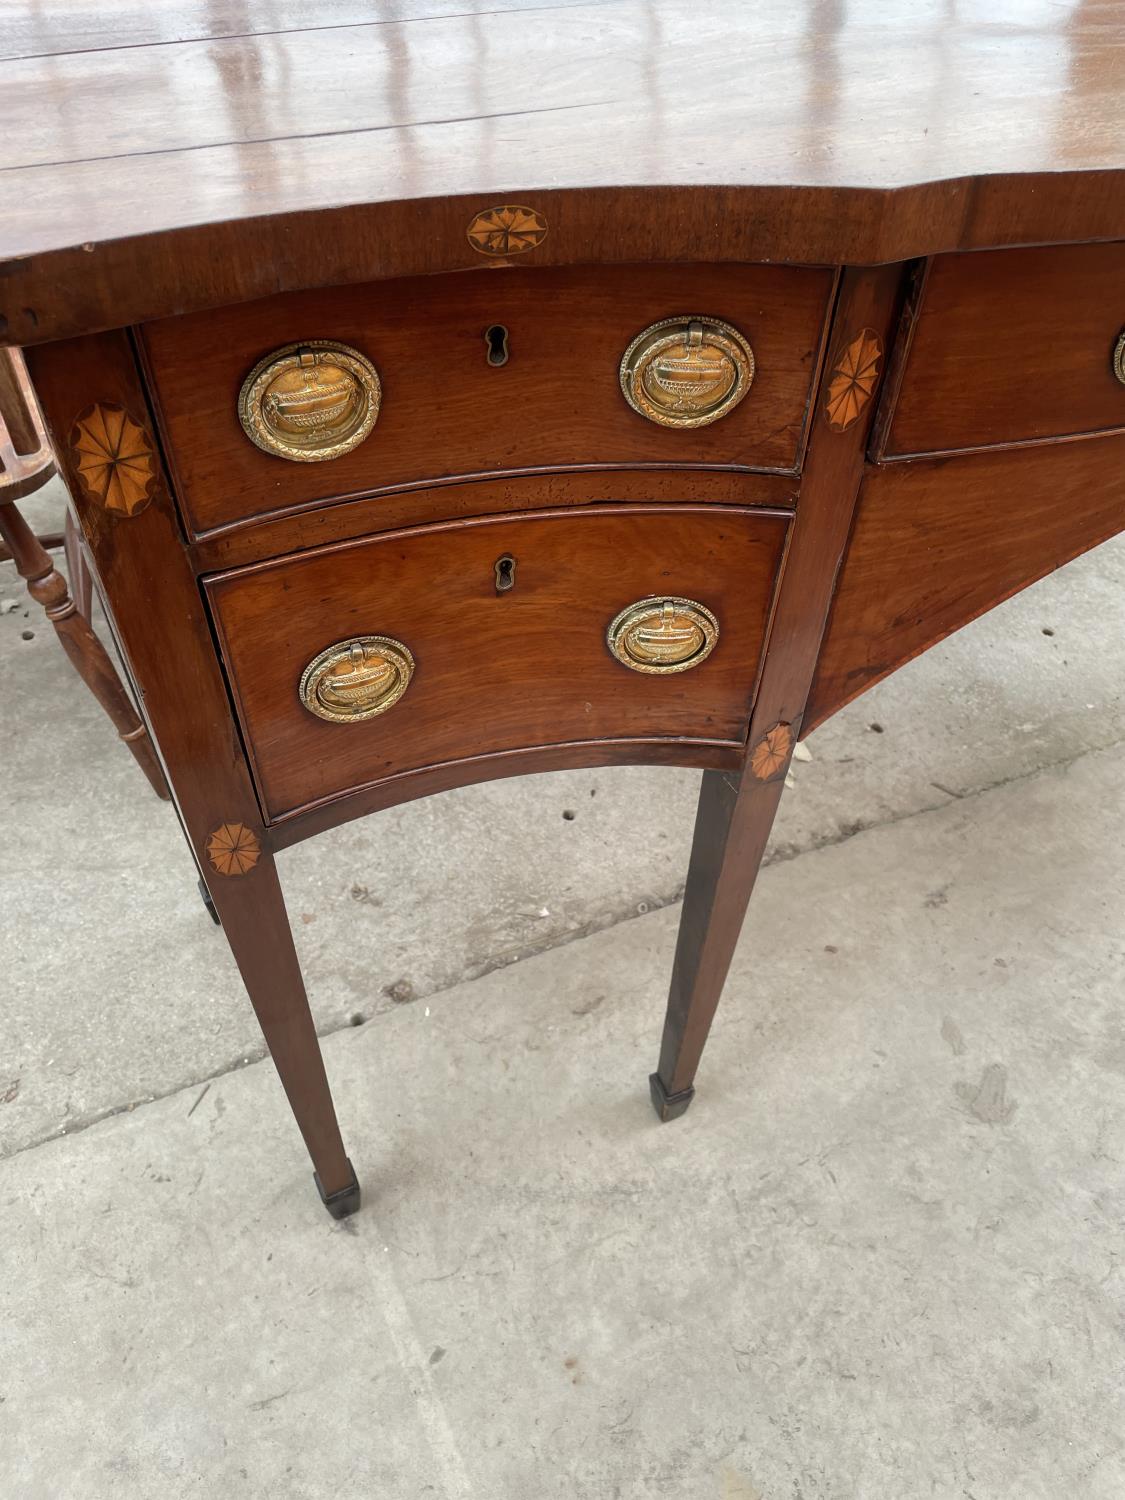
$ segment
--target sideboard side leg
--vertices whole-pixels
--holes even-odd
[[[651,1097],[661,1120],[682,1116],[693,1098],[695,1076],[733,955],[778,805],[812,681],[838,571],[845,550],[861,482],[866,446],[900,291],[901,266],[847,269],[842,277],[824,371],[814,396],[806,463],[754,708],[742,772],[704,772],[658,1068],[650,1079]]]

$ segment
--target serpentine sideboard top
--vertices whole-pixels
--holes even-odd
[[[0,2],[0,137],[5,143],[3,213],[0,217],[0,342],[24,345],[293,289],[492,264],[465,236],[466,207],[533,199],[542,223],[534,263],[734,260],[875,263],[950,250],[1119,237],[1125,181],[1125,3],[1121,0],[974,0],[951,4],[928,0],[698,0],[412,0],[260,3],[55,4]]]

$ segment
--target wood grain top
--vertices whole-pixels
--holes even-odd
[[[535,263],[658,258],[892,259],[933,250],[1125,235],[1125,1],[969,0],[956,6],[932,0],[695,0],[416,0],[258,3],[58,4],[0,0],[0,137],[5,141],[0,248],[0,337],[19,343],[287,287],[479,265],[464,228],[475,211],[498,203],[530,204],[550,225]]]

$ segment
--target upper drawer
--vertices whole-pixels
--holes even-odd
[[[1114,350],[1125,323],[1125,243],[949,255],[934,259],[914,322],[897,401],[887,423],[880,456],[890,458],[1032,441],[1125,427],[1125,387],[1114,374]]]
[[[771,512],[687,505],[671,507],[603,507],[428,526],[304,553],[211,577],[206,587],[259,792],[271,818],[420,767],[528,747],[619,739],[671,739],[735,745],[745,737],[788,516]]]
[[[253,516],[347,495],[504,471],[590,465],[720,465],[789,472],[798,468],[810,393],[835,275],[831,270],[780,266],[681,265],[601,267],[461,273],[308,292],[148,324],[142,337],[173,472],[189,526],[196,534]],[[257,448],[239,423],[239,393],[249,372],[272,351],[322,340],[346,345],[374,367],[381,390],[377,420],[356,448],[326,460],[294,461]],[[753,374],[744,398],[722,417],[702,426],[664,427],[633,410],[623,394],[619,368],[630,342],[650,324],[678,317],[718,319],[735,327],[752,350]],[[322,403],[330,421],[333,385],[326,377]],[[284,395],[289,401],[303,376],[297,368]],[[283,418],[297,424],[309,416],[297,406]],[[682,378],[681,369],[656,370],[654,378]],[[506,329],[506,351],[499,333],[486,341],[486,329]],[[694,350],[681,363],[690,376]]]

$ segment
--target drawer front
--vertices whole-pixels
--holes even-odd
[[[343,496],[472,475],[583,465],[724,465],[792,473],[799,465],[809,398],[835,276],[830,270],[779,266],[675,265],[471,272],[302,293],[149,324],[141,338],[173,471],[189,528],[197,534],[254,516]],[[373,398],[358,382],[377,378],[377,417],[355,446],[327,459],[300,462],[256,447],[239,421],[239,396],[247,377],[270,353],[293,346],[314,350],[317,341],[343,345],[364,363],[339,375],[364,403]],[[680,317],[721,319],[747,342],[753,363],[744,398],[718,419],[699,426],[664,426],[633,409],[622,388],[620,364],[634,338],[656,322]],[[302,376],[294,367],[283,399],[290,400]],[[315,414],[293,409],[290,424],[316,419]]]
[[[501,518],[392,533],[211,577],[205,584],[260,794],[270,818],[422,766],[523,747],[607,739],[670,738],[735,743],[744,739],[788,518],[785,514],[730,508],[630,506]],[[616,649],[635,663],[679,670],[639,670],[614,656],[606,634],[619,618]],[[639,615],[628,615],[629,607],[653,599]],[[695,663],[684,667],[674,658],[682,651]],[[335,659],[317,664],[334,647]]]
[[[923,292],[903,370],[899,395],[890,418],[881,456],[891,458],[1025,442],[1125,427],[1125,385],[1114,369],[1115,350],[1125,329],[1125,243],[951,255],[934,259]]]

